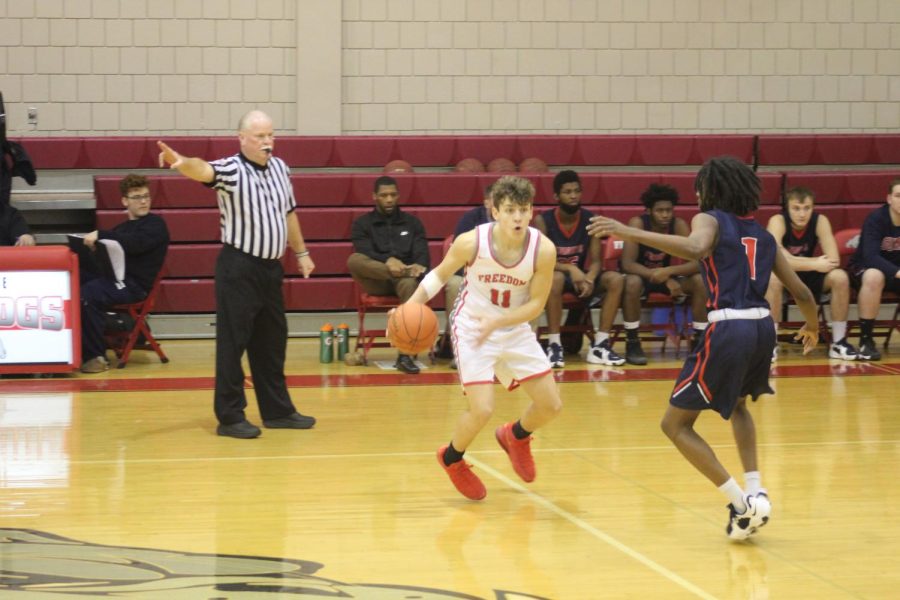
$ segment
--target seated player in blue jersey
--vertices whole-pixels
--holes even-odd
[[[554,177],[553,187],[558,206],[535,217],[534,226],[551,240],[557,247],[557,263],[554,273],[552,285],[545,310],[548,333],[547,355],[554,369],[565,367],[560,332],[564,293],[572,293],[583,299],[589,307],[594,298],[602,298],[599,326],[587,355],[588,363],[615,366],[625,364],[625,359],[612,350],[609,333],[621,301],[624,279],[623,274],[613,271],[602,271],[601,246],[600,240],[587,235],[587,225],[593,213],[581,207],[582,187],[578,174],[570,170],[564,170]]]
[[[881,355],[873,340],[874,322],[879,312],[883,291],[889,291],[900,294],[900,178],[894,178],[889,185],[886,204],[870,213],[863,223],[858,247],[848,265],[853,285],[858,291],[857,299],[860,322],[860,342],[859,355],[862,360],[881,360]]]
[[[699,337],[706,326],[706,303],[707,297],[697,261],[688,261],[672,265],[672,255],[655,248],[626,239],[623,246],[620,262],[621,269],[625,274],[625,286],[622,311],[626,336],[626,361],[630,364],[643,365],[648,363],[638,335],[641,315],[641,300],[651,293],[667,294],[676,302],[682,302],[690,295],[695,337]],[[674,207],[680,199],[677,190],[671,186],[653,183],[640,196],[646,212],[629,220],[628,226],[655,232],[688,237],[690,231],[687,222],[674,214]]]
[[[782,213],[774,215],[769,219],[767,230],[772,234],[791,267],[812,292],[815,299],[825,301],[823,294],[830,294],[832,343],[829,348],[829,358],[853,361],[858,358],[858,352],[846,339],[850,294],[850,287],[848,273],[841,268],[838,248],[828,216],[814,211],[815,194],[811,190],[801,187],[796,187],[786,191]],[[783,304],[783,287],[778,277],[771,277],[766,295],[776,329]],[[816,246],[821,246],[822,254],[815,256]],[[772,361],[777,359],[777,346]]]
[[[773,392],[768,382],[771,355],[775,344],[775,330],[764,295],[773,271],[793,295],[806,321],[797,335],[808,353],[818,342],[817,306],[810,290],[802,283],[779,250],[773,237],[749,215],[759,206],[760,182],[753,170],[733,157],[719,157],[706,161],[694,181],[701,212],[693,218],[689,237],[663,234],[627,226],[601,215],[593,218],[588,230],[592,235],[617,237],[658,248],[677,257],[701,261],[701,271],[709,297],[709,326],[686,360],[674,388],[660,426],[682,455],[730,500],[726,533],[732,540],[745,540],[768,522],[772,505],[766,490],[762,488],[757,459],[756,429],[745,398]],[[730,422],[745,476],[744,490],[719,461],[711,447],[693,427],[701,412],[710,408]]]

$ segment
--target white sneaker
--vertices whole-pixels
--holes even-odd
[[[837,342],[831,344],[829,350],[829,357],[833,359],[839,359],[849,361],[859,360],[859,353],[856,348],[849,343],[845,337]]]
[[[625,364],[626,359],[611,349],[609,339],[607,339],[598,344],[592,344],[586,358],[587,362],[593,364],[598,364],[610,366],[619,366]]]
[[[771,504],[765,490],[761,490],[755,495],[745,495],[743,499],[747,509],[738,515],[732,503],[727,506],[730,512],[729,522],[726,528],[726,533],[730,539],[742,541],[757,533],[758,529],[767,524],[771,513]]]
[[[547,356],[550,362],[552,368],[564,368],[565,364],[563,356],[563,350],[560,344],[554,343],[549,343],[547,347]]]
[[[779,350],[777,343],[773,349],[773,351],[771,361],[772,365],[773,364],[777,363]]]

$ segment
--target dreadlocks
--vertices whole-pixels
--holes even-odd
[[[696,177],[694,187],[700,198],[700,210],[704,212],[713,209],[718,209],[741,216],[747,215],[758,208],[761,187],[759,179],[750,167],[734,157],[724,156],[710,159],[702,166]]]

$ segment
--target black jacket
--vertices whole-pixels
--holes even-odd
[[[29,233],[29,229],[25,220],[19,212],[14,207],[0,203],[0,246],[14,246],[21,235]]]
[[[393,257],[408,265],[418,264],[428,269],[430,265],[428,246],[423,224],[418,218],[395,208],[391,215],[384,215],[374,210],[357,218],[353,223],[351,237],[355,251],[382,263]]]
[[[162,267],[169,243],[169,233],[165,221],[158,215],[151,213],[141,218],[126,221],[109,230],[98,230],[98,238],[114,240],[120,244],[125,253],[125,263],[126,283],[133,281],[145,292],[149,293],[156,276]]]

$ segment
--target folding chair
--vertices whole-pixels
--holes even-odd
[[[153,336],[147,324],[147,319],[154,306],[156,298],[159,292],[162,273],[162,268],[156,277],[149,293],[143,300],[134,303],[115,305],[110,310],[114,312],[127,313],[134,323],[129,330],[125,331],[106,332],[105,337],[110,348],[114,350],[118,358],[118,368],[125,367],[132,351],[136,349],[147,350],[151,349],[156,352],[162,363],[170,362],[168,358]],[[145,341],[141,344],[137,343],[142,335]]]
[[[688,340],[689,346],[691,337],[689,313],[690,305],[687,297],[682,303],[675,303],[670,295],[651,291],[642,301],[642,308],[654,309],[659,308],[665,308],[667,314],[665,323],[651,323],[641,324],[639,328],[639,338],[643,341],[662,341],[662,349],[664,350],[669,339],[674,340],[676,355],[679,351],[682,339]],[[624,241],[611,236],[604,240],[603,261],[605,270],[618,270],[621,256],[624,246]],[[616,325],[611,333],[612,341],[616,342],[623,328]],[[679,310],[681,314],[681,324],[679,325]],[[658,335],[657,331],[663,331],[662,335]]]
[[[373,348],[383,348],[390,347],[390,343],[386,340],[382,341],[375,341],[379,337],[384,338],[386,334],[386,329],[366,329],[365,322],[366,316],[371,313],[386,313],[401,303],[399,297],[392,295],[371,295],[364,291],[358,283],[354,282],[357,301],[358,323],[358,333],[354,350],[358,352],[362,348],[363,364],[367,362],[368,353]]]
[[[590,340],[594,339],[595,330],[593,324],[590,306],[583,299],[572,293],[564,292],[562,298],[562,308],[567,311],[566,319],[560,327],[561,341],[565,354],[576,354],[580,351],[583,344],[583,336],[587,336]],[[536,334],[539,341],[549,332],[547,326],[542,325],[537,328]]]

